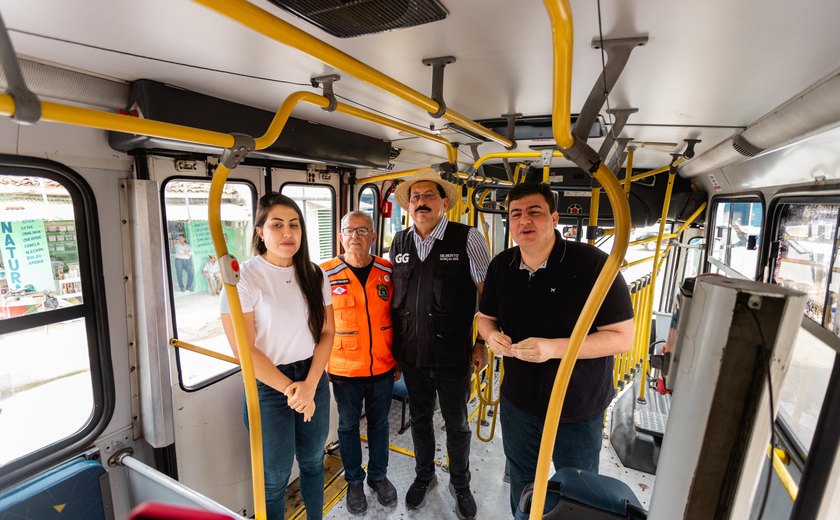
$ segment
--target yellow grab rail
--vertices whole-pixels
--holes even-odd
[[[541,152],[535,151],[533,152],[497,152],[486,154],[477,159],[473,165],[473,169],[477,170],[482,165],[487,161],[493,159],[513,159],[536,158],[542,158]],[[559,151],[554,151],[552,156],[556,158],[560,158],[565,156]]]
[[[562,408],[571,375],[581,347],[600,307],[621,266],[627,250],[630,230],[630,215],[628,201],[615,176],[604,164],[600,164],[594,176],[606,193],[613,211],[615,222],[615,238],[612,249],[588,297],[567,344],[553,387],[544,425],[536,471],[530,514],[530,520],[542,519],[547,489],[548,474]],[[560,148],[567,149],[575,145],[570,126],[570,90],[573,34],[571,14],[567,0],[544,0],[551,21],[554,45],[554,96],[552,117],[555,140]]]
[[[631,181],[627,182],[620,183],[623,187],[625,194],[629,195],[633,179],[632,180],[633,163],[634,161],[635,149],[630,149],[627,155],[625,174],[625,180],[629,179]]]
[[[671,173],[669,173],[662,209],[652,265],[651,280],[650,284],[651,290],[646,306],[643,310],[642,318],[645,322],[646,326],[644,332],[643,340],[646,344],[649,340],[650,322],[652,315],[656,284],[660,263],[659,258],[665,227],[670,206],[670,201],[672,194],[676,173],[676,169],[671,169]],[[644,402],[647,385],[645,378],[649,369],[649,358],[646,351],[643,351],[638,400]]]
[[[555,380],[545,422],[536,473],[530,513],[531,520],[536,520],[542,517],[545,502],[549,470],[562,408],[571,375],[581,347],[604,299],[620,268],[627,249],[630,230],[630,213],[627,199],[613,173],[602,163],[595,175],[606,193],[612,208],[615,221],[615,238],[612,249],[591,291],[570,337]]]
[[[295,26],[244,0],[194,0],[194,1],[267,37],[296,49],[330,66],[343,71],[353,76],[402,99],[431,113],[439,112],[440,106],[438,102],[401,83],[303,31]],[[511,140],[493,132],[447,107],[443,117],[469,131],[487,138],[506,147],[510,147],[514,144]]]
[[[128,115],[123,115],[46,101],[41,101],[42,116],[40,121],[71,124],[78,126],[165,138],[214,146],[224,148],[228,148],[234,146],[234,138],[229,134],[133,117]],[[0,115],[11,116],[15,115],[15,103],[13,97],[9,94],[0,94]]]
[[[266,516],[265,490],[260,409],[250,345],[246,331],[244,318],[236,284],[230,284],[223,278],[239,359],[241,365],[245,391],[251,451],[251,472],[254,497],[255,517],[260,520],[264,520]],[[210,232],[216,256],[220,259],[227,255],[228,251],[221,223],[221,202],[225,182],[231,171],[224,164],[219,164],[214,173],[211,183],[208,204],[208,216]]]
[[[184,349],[233,364],[240,365],[240,362],[234,357],[230,356],[188,343],[175,338],[171,338],[169,344],[174,347]]]
[[[571,113],[570,104],[572,69],[573,32],[572,13],[567,0],[545,0],[544,2],[551,21],[553,48],[553,85],[554,90],[552,114],[552,128],[558,148],[569,149],[574,145],[574,139],[571,132]]]
[[[768,445],[767,456],[772,458],[772,466],[779,479],[781,484],[793,502],[795,502],[798,495],[799,487],[786,467],[790,459],[788,453],[781,449]]]

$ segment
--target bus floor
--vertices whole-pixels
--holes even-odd
[[[401,407],[399,402],[393,404],[390,414],[391,442],[388,476],[398,491],[398,504],[388,507],[380,505],[372,489],[365,485],[368,507],[367,514],[358,516],[373,519],[438,518],[455,518],[455,502],[448,489],[449,476],[445,466],[445,435],[441,413],[435,412],[436,454],[436,475],[438,483],[419,510],[407,511],[404,501],[405,495],[414,478],[414,460],[412,456],[413,445],[410,430],[398,435],[401,419]],[[488,443],[473,437],[470,456],[471,486],[478,508],[478,518],[491,520],[511,518],[509,502],[509,486],[503,479],[505,463],[501,429],[497,424],[493,438]],[[607,411],[601,451],[600,473],[621,480],[630,486],[645,509],[649,508],[655,476],[624,467],[610,443],[608,436],[612,404]],[[324,519],[343,519],[355,516],[347,511],[344,498],[346,490],[339,452],[336,448],[326,459]],[[305,515],[296,481],[289,485],[287,505],[287,519],[304,519]],[[469,411],[473,412],[478,407],[478,398],[469,403]],[[363,460],[367,460],[367,444],[362,441]],[[481,429],[482,435],[486,438],[490,430],[489,424]],[[366,430],[364,417],[360,428],[363,436]],[[476,425],[474,419],[471,426],[475,436]]]

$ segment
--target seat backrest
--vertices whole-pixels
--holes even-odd
[[[100,463],[82,458],[77,458],[39,475],[24,483],[4,491],[0,498],[0,518],[34,518],[46,520],[106,520],[105,507],[100,482],[106,472]],[[110,512],[112,504],[107,504]]]

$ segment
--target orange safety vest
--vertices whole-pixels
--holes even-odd
[[[331,289],[336,331],[333,348],[328,363],[328,374],[345,377],[370,377],[383,374],[391,370],[396,364],[391,351],[393,329],[391,320],[392,276],[392,266],[389,261],[373,255],[373,264],[364,288],[347,264],[340,258],[334,258],[321,264],[329,279]]]

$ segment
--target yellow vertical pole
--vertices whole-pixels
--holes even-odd
[[[625,177],[623,186],[625,194],[629,194],[632,182],[631,178],[632,176],[634,157],[635,148],[630,148],[627,155],[626,164]]]
[[[260,409],[250,345],[248,339],[241,304],[236,286],[225,281],[224,285],[234,331],[245,390],[251,449],[251,470],[254,499],[255,519],[266,520],[265,487]],[[221,224],[221,201],[225,182],[231,170],[221,164],[216,169],[211,182],[208,204],[208,216],[210,232],[217,258],[221,259],[229,253],[227,247]]]
[[[550,173],[550,169],[549,165],[545,165],[543,168],[543,173],[542,182],[544,183],[548,183],[549,181]]]
[[[649,336],[650,326],[650,321],[652,318],[652,314],[656,283],[660,264],[660,252],[672,194],[676,172],[673,168],[669,174],[663,204],[653,261],[651,276],[651,294],[647,306],[646,318],[647,322],[648,334],[646,337],[646,341]],[[639,400],[644,402],[645,396],[645,389],[647,385],[645,380],[648,355],[645,351],[643,359],[642,372],[640,382],[640,387]]]
[[[590,213],[589,218],[589,226],[592,238],[587,239],[590,245],[595,245],[595,231],[598,225],[598,218],[600,194],[601,190],[600,187],[593,187],[591,191]]]

